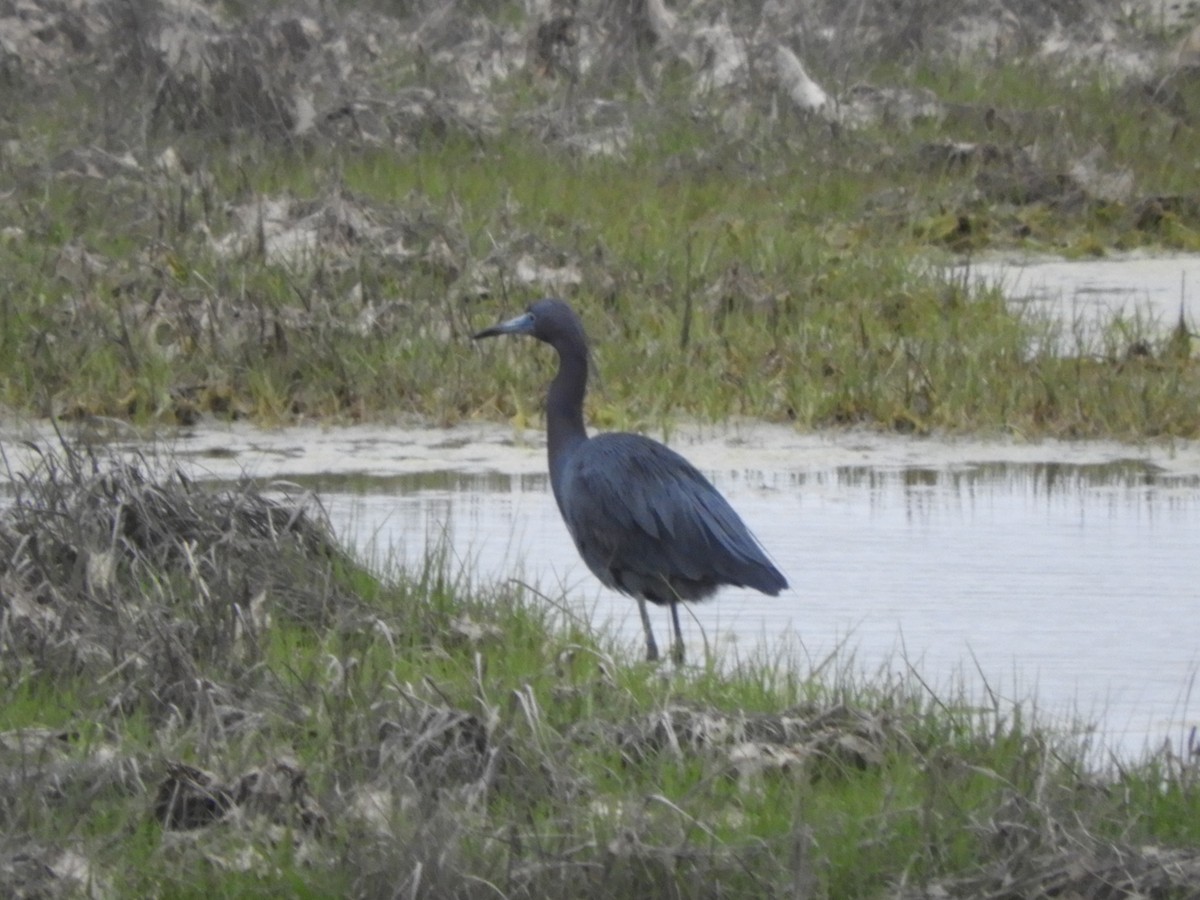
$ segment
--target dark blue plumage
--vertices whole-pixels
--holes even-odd
[[[559,368],[547,396],[548,453],[552,489],[564,520],[587,567],[606,585],[637,599],[651,661],[659,656],[644,601],[670,606],[674,630],[674,657],[680,661],[684,655],[677,605],[680,600],[703,600],[724,585],[751,587],[774,597],[789,585],[729,504],[697,469],[667,446],[638,434],[610,433],[588,438],[581,416],[588,374],[587,340],[581,322],[572,309],[562,300],[546,299],[533,303],[525,314],[475,334],[476,339],[505,334],[528,334],[551,345],[559,355]]]

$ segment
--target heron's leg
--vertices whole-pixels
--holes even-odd
[[[642,596],[637,596],[636,599],[645,634],[647,647],[647,660],[651,662],[657,661],[659,657],[657,645],[653,633],[647,607],[646,601]]]
[[[669,604],[673,622],[674,636],[674,641],[672,649],[672,657],[674,662],[678,665],[682,665],[684,661],[684,647],[680,624],[678,608],[678,601],[673,601]]]

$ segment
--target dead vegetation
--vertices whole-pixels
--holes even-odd
[[[1177,53],[1145,38],[1156,27],[1176,35],[1185,26],[1134,6],[1103,2],[1027,3],[996,10],[993,4],[877,3],[795,5],[694,3],[675,11],[659,0],[597,0],[591,4],[534,3],[505,25],[468,5],[410,4],[397,16],[369,4],[334,11],[298,2],[247,19],[228,16],[218,4],[112,0],[94,3],[12,4],[0,21],[8,90],[16,95],[55,91],[61,79],[85,78],[107,98],[102,140],[86,135],[49,162],[57,177],[115,178],[177,194],[180,227],[214,229],[210,178],[189,135],[225,142],[255,137],[307,152],[333,147],[412,152],[453,135],[484,148],[509,129],[544,146],[584,156],[626,157],[634,138],[650,131],[683,91],[692,118],[713,122],[721,143],[761,142],[770,130],[786,144],[882,127],[869,138],[884,165],[895,150],[887,134],[933,121],[950,136],[917,147],[919,165],[979,169],[979,188],[986,197],[1023,206],[1075,193],[1070,202],[1135,202],[1144,198],[1128,170],[1110,162],[1099,145],[1046,152],[1070,141],[1066,106],[1027,109],[947,101],[928,88],[869,83],[857,75],[889,59],[899,68],[925,56],[1038,57],[1044,65],[1094,64],[1124,84],[1124,96],[1170,115],[1179,127],[1195,127],[1195,64],[1186,36]],[[257,197],[232,216],[216,250],[225,254],[250,245],[273,261],[316,263],[323,249],[362,232],[337,219],[332,228],[312,228],[311,209],[290,205],[287,197]],[[44,171],[37,140],[10,138],[4,154],[19,181]],[[197,221],[185,198],[205,194],[203,221]],[[286,222],[293,238],[277,241],[271,231]]]
[[[807,685],[808,697],[780,690],[766,706],[736,700],[744,676],[759,690],[763,673],[696,673],[667,678],[614,659],[589,638],[552,632],[514,596],[467,590],[436,565],[382,586],[339,550],[315,501],[282,485],[217,487],[191,483],[152,456],[106,454],[66,445],[35,448],[42,466],[11,482],[0,527],[0,893],[16,897],[236,892],[241,878],[282,888],[297,876],[316,893],[346,896],[597,896],[755,897],[780,895],[932,897],[1189,897],[1200,874],[1200,857],[1189,842],[1156,840],[1195,819],[1196,756],[1170,753],[1104,777],[1087,772],[1078,747],[996,709],[988,715],[928,702],[904,686]]]
[[[139,676],[165,678],[148,692],[174,707],[173,696],[196,677],[189,662],[234,652],[253,665],[256,645],[273,614],[315,627],[348,615],[354,604],[332,590],[329,576],[315,582],[296,560],[323,560],[331,567],[341,555],[325,530],[315,497],[296,496],[289,502],[270,500],[259,491],[217,493],[194,486],[181,476],[150,472],[143,461],[113,463],[80,451],[62,456],[47,454],[36,473],[13,481],[14,500],[0,529],[0,576],[6,597],[5,638],[9,663],[40,672],[61,672],[108,679],[121,670],[117,684]],[[189,625],[181,628],[172,605],[187,603]],[[191,589],[181,596],[175,592],[175,578],[186,579]]]
[[[343,144],[403,151],[454,133],[482,143],[513,118],[534,137],[583,153],[623,155],[635,131],[672,101],[666,92],[679,71],[693,114],[719,121],[727,137],[747,139],[751,108],[807,118],[836,130],[979,117],[1000,138],[1029,138],[1032,126],[1064,111],[955,106],[928,90],[867,83],[858,75],[884,59],[902,65],[929,56],[1041,57],[1067,65],[1092,62],[1126,84],[1131,99],[1141,91],[1184,120],[1196,113],[1187,100],[1196,62],[1184,11],[1153,3],[1073,2],[995,5],[924,0],[912,3],[723,4],[711,1],[669,6],[660,0],[596,0],[583,4],[542,0],[502,18],[466,4],[411,3],[395,11],[369,3],[336,8],[300,1],[241,18],[218,3],[138,1],[8,3],[0,11],[4,71],[11,90],[51,90],[55,79],[84,76],[121,90],[117,105],[136,97],[135,109],[113,118],[107,140],[141,146],[152,133],[230,138],[250,134],[298,145]],[[512,85],[557,81],[570,90],[525,108],[512,107]],[[1158,46],[1146,36],[1157,29],[1180,39]],[[637,99],[623,96],[631,82]]]

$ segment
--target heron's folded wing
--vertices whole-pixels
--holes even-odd
[[[639,435],[614,433],[596,436],[578,449],[566,486],[563,514],[589,566],[596,570],[585,546],[606,558],[610,567],[618,566],[648,578],[662,576],[700,582],[747,585],[776,594],[786,583],[734,510],[699,471],[678,454],[663,445]]]

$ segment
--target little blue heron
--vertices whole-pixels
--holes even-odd
[[[605,433],[589,438],[582,417],[588,374],[588,344],[582,323],[572,308],[560,299],[543,299],[532,304],[525,313],[475,334],[474,340],[505,334],[529,334],[557,350],[559,369],[549,387],[546,408],[550,480],[558,508],[584,562],[604,585],[636,598],[646,638],[648,660],[659,658],[645,601],[670,607],[674,631],[673,659],[682,663],[684,650],[677,606],[679,601],[705,599],[723,585],[750,587],[774,597],[789,584],[730,505],[695,467],[673,450],[645,436],[628,433]]]

